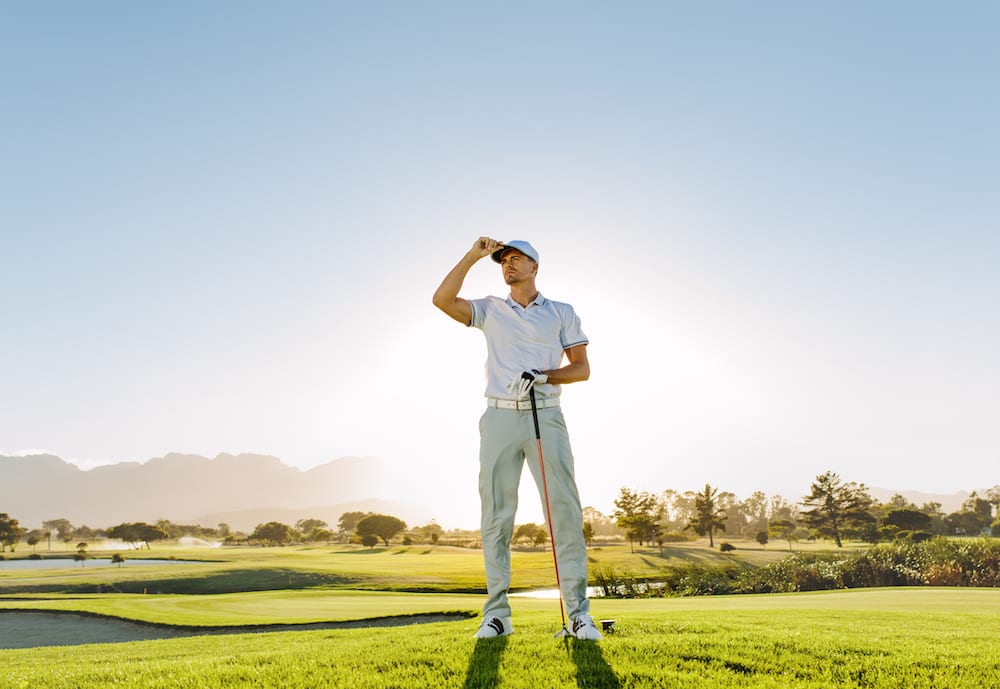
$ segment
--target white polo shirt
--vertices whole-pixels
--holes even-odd
[[[486,364],[487,387],[484,396],[502,399],[514,399],[507,388],[508,384],[523,371],[532,369],[551,370],[561,367],[564,350],[589,342],[581,327],[580,320],[571,305],[546,299],[540,293],[525,309],[508,295],[506,300],[493,296],[469,301],[473,311],[471,326],[482,330],[486,338],[488,354]],[[561,391],[561,385],[547,383],[535,387],[538,398],[557,397]]]

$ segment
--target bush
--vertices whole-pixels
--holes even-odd
[[[687,534],[675,532],[668,532],[660,536],[660,538],[664,543],[675,542],[686,542],[695,540],[696,536]]]
[[[33,553],[29,555],[27,559],[32,560],[42,560],[44,559],[42,555],[38,553]]]
[[[601,596],[609,598],[641,598],[664,595],[661,586],[656,582],[651,582],[637,578],[628,571],[621,575],[617,574],[613,567],[609,566],[604,568],[597,569],[594,573],[595,584]]]
[[[874,546],[865,552],[850,554],[821,554],[797,553],[781,561],[758,567],[735,561],[724,565],[685,564],[664,569],[662,583],[638,579],[628,573],[620,577],[611,568],[595,571],[595,581],[604,596],[619,598],[701,595],[736,593],[770,593],[887,586],[915,586],[919,585],[1000,587],[1000,539],[963,539],[925,538],[919,530],[893,542]]]
[[[736,550],[735,546],[728,542],[721,542],[719,548],[722,553],[729,552]]]

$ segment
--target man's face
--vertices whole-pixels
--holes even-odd
[[[537,271],[537,264],[521,252],[514,249],[510,249],[501,255],[501,267],[504,278],[506,284],[511,285],[534,277]]]

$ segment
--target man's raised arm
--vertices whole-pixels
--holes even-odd
[[[480,237],[466,254],[446,276],[435,292],[433,298],[433,304],[455,320],[469,326],[472,319],[472,307],[469,301],[458,296],[465,278],[472,266],[482,258],[488,256],[501,247],[502,243],[488,237]]]

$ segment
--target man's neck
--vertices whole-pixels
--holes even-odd
[[[511,298],[523,307],[526,307],[534,301],[538,295],[538,290],[535,288],[534,281],[513,284],[511,287]]]

